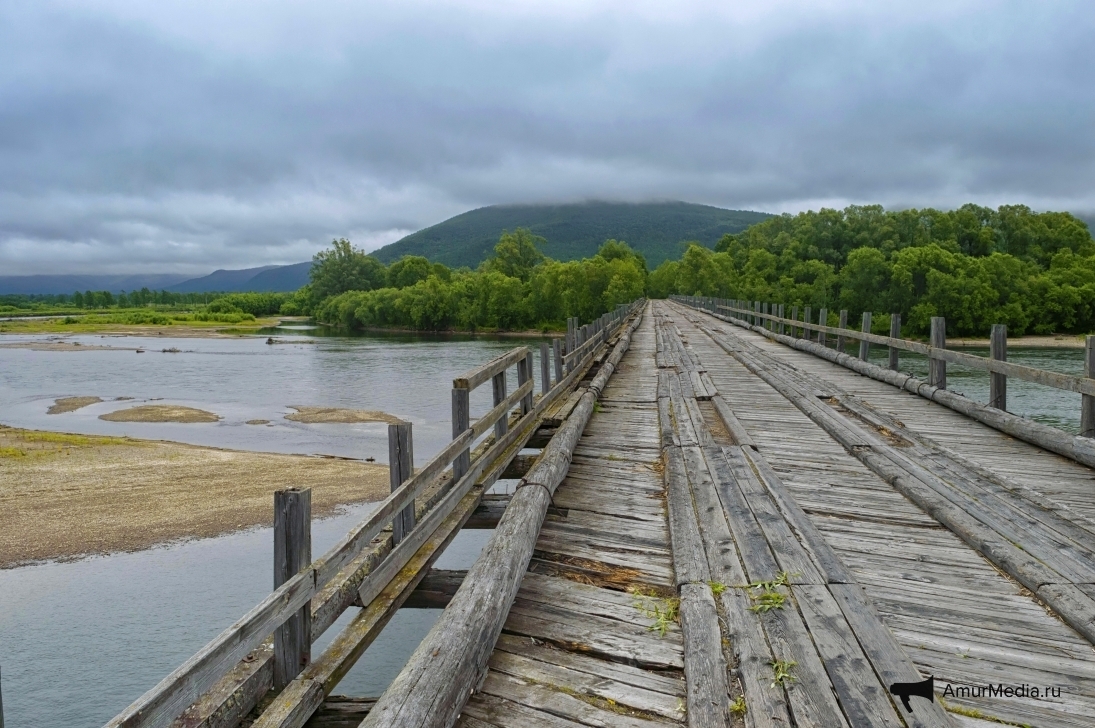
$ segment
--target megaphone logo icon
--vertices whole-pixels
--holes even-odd
[[[917,696],[928,699],[929,701],[934,702],[934,676],[931,676],[925,680],[919,682],[899,683],[893,683],[889,689],[892,694],[900,697],[901,701],[907,712],[911,713],[912,709],[909,700],[909,696]]]

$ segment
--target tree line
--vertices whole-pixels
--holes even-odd
[[[576,316],[585,322],[644,295],[647,278],[646,260],[625,243],[608,239],[591,258],[564,262],[547,259],[539,248],[546,241],[525,229],[503,232],[491,256],[476,269],[452,269],[419,256],[406,256],[386,267],[345,240],[334,241],[332,248],[315,255],[309,284],[297,292],[281,309],[282,314],[310,314],[321,322],[348,329],[392,327],[422,330],[491,330],[548,329],[563,326],[567,317]]]
[[[886,211],[880,206],[858,206],[775,217],[734,235],[724,236],[712,250],[693,244],[678,261],[666,261],[650,274],[647,289],[652,298],[678,294],[765,301],[829,309],[834,326],[837,309],[848,309],[854,321],[865,311],[872,310],[879,333],[886,333],[889,312],[901,314],[904,331],[915,336],[928,333],[931,316],[945,316],[950,334],[985,336],[993,323],[1005,323],[1012,335],[1095,331],[1095,243],[1085,223],[1066,212],[1034,212],[1024,206],[1003,206],[995,210],[970,204],[953,211],[923,210]]]

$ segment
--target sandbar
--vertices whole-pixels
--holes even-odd
[[[344,409],[340,408],[290,405],[289,408],[297,411],[284,417],[285,419],[305,423],[323,423],[344,424],[384,422],[390,424],[398,424],[404,421],[393,415],[381,411]]]
[[[139,550],[182,539],[210,537],[229,532],[273,523],[273,491],[291,487],[311,487],[313,517],[335,514],[340,505],[379,500],[386,496],[390,486],[387,466],[342,459],[232,451],[165,442],[23,430],[0,425],[0,513],[4,513],[4,527],[0,529],[0,569],[45,560],[65,560],[90,555]]]
[[[219,421],[220,417],[214,413],[189,407],[174,405],[142,405],[100,415],[99,419],[114,422],[167,423],[210,423]]]
[[[90,405],[102,402],[103,400],[96,396],[79,396],[77,397],[66,397],[56,399],[54,404],[48,408],[47,414],[52,415],[66,413],[74,411]]]

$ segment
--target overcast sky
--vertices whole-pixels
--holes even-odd
[[[776,212],[875,202],[895,207],[1022,203],[1041,209],[1095,212],[1095,6],[1086,2],[1040,2],[726,2],[415,0],[380,2],[4,0],[0,4],[0,274],[100,272],[185,272],[303,261],[338,235],[370,249],[469,209],[497,203],[673,199]]]

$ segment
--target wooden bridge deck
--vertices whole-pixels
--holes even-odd
[[[772,383],[758,376],[727,350],[740,347],[779,375],[796,380],[843,418],[847,436],[885,434],[901,451],[963,487],[990,487],[994,472],[1007,484],[1033,488],[1058,506],[1058,520],[1015,519],[1032,540],[1044,539],[1041,555],[1057,554],[1069,584],[1087,588],[1082,562],[1091,554],[1092,472],[1086,467],[1019,442],[941,407],[676,304],[654,303],[577,447],[569,473],[558,490],[480,691],[470,697],[460,723],[469,726],[709,725],[683,712],[694,675],[688,675],[686,638],[679,623],[653,618],[689,586],[704,581],[718,606],[716,670],[725,669],[727,724],[757,726],[993,725],[1084,726],[1095,724],[1095,654],[1091,643],[1038,598],[849,451]],[[910,715],[887,693],[889,681],[918,679],[933,674],[937,688],[995,684],[1061,687],[1061,697],[946,697],[950,713],[916,698]],[[1022,516],[1029,505],[1021,488],[995,496]],[[895,418],[891,430],[870,424],[871,413]],[[773,663],[787,665],[791,676],[778,685]],[[982,468],[979,481],[962,469],[965,459]],[[864,399],[868,420],[850,413]],[[779,580],[782,573],[790,584],[746,585]],[[766,598],[781,604],[760,610]]]
[[[682,723],[684,718],[683,651],[680,626],[670,621],[664,635],[648,628],[652,621],[635,605],[658,600],[626,591],[673,595],[675,591],[660,462],[652,320],[647,316],[633,338],[630,352],[600,398],[600,411],[593,415],[574,454],[570,470],[554,496],[555,509],[543,524],[530,567],[507,619],[482,688],[467,703],[460,726],[649,725],[653,722]]]

